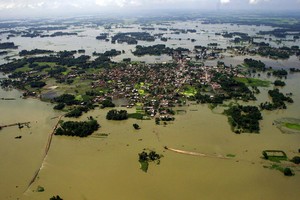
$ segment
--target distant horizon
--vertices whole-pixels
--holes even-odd
[[[135,10],[125,9],[127,10],[120,9],[103,11],[85,12],[79,12],[57,13],[53,13],[50,15],[46,14],[42,15],[31,14],[15,15],[7,15],[4,17],[0,16],[0,22],[8,21],[13,20],[24,20],[51,19],[61,19],[93,17],[100,17],[105,19],[114,18],[116,19],[121,18],[132,18],[171,17],[189,17],[192,15],[196,15],[200,18],[202,17],[213,16],[215,17],[225,15],[231,15],[231,17],[253,15],[253,17],[261,16],[284,17],[291,17],[300,18],[300,11],[291,9],[287,10],[265,10],[261,9],[257,10],[247,9],[223,9],[219,10],[213,9],[181,9],[177,8],[173,9],[162,8],[153,10],[151,9],[143,9]]]
[[[41,18],[64,17],[71,17],[77,15],[88,15],[111,14],[125,15],[132,14],[140,15],[144,12],[148,13],[153,12],[157,13],[165,11],[169,12],[176,11],[189,11],[187,10],[202,12],[236,12],[240,11],[247,12],[269,12],[267,13],[278,12],[282,13],[289,12],[300,12],[300,0],[288,0],[284,1],[278,0],[151,0],[88,0],[84,1],[76,0],[27,0],[0,0],[0,19],[12,19],[33,18],[37,17]]]

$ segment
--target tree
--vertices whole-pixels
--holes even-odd
[[[281,86],[282,87],[286,85],[285,82],[284,82],[280,80],[276,80],[274,83],[275,86]]]
[[[296,164],[300,164],[300,157],[298,156],[296,156],[292,158],[291,162],[295,163]]]
[[[78,136],[79,137],[86,137],[89,135],[90,135],[100,127],[100,126],[96,120],[92,119],[91,119],[87,121],[81,121],[77,122],[75,121],[71,121],[63,122],[57,130],[56,128],[55,135],[57,135]]]
[[[41,81],[34,81],[36,82],[31,82],[30,85],[32,88],[41,88],[45,86],[47,84],[45,82]]]
[[[107,113],[106,118],[108,120],[124,120],[128,119],[128,114],[126,110],[121,110],[119,111],[114,109],[112,110],[111,110]]]
[[[294,175],[291,169],[289,168],[284,168],[283,172],[285,176],[293,176]]]
[[[58,195],[51,197],[50,200],[64,200]]]
[[[66,114],[65,117],[75,117],[76,118],[81,116],[82,115],[82,111],[80,109],[76,108]]]
[[[139,125],[135,123],[134,125],[133,123],[133,127],[137,130],[141,129],[140,128],[140,126]]]
[[[64,103],[60,103],[56,105],[53,107],[53,109],[58,110],[62,110],[65,106],[65,104]]]
[[[102,104],[101,108],[111,107],[115,107],[115,105],[112,101],[111,99],[106,99],[102,101]]]
[[[58,103],[65,103],[67,105],[74,105],[79,103],[77,102],[79,101],[75,100],[75,96],[71,94],[64,94],[62,95],[54,98],[54,101]]]

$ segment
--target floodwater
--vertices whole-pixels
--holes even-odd
[[[25,127],[21,129],[16,126],[0,129],[0,155],[1,159],[0,166],[0,174],[1,178],[0,183],[1,190],[0,195],[0,199],[15,199],[23,194],[27,187],[34,173],[39,167],[41,163],[44,150],[49,132],[50,132],[55,121],[50,119],[58,115],[52,111],[52,107],[36,99],[27,99],[25,100],[20,98],[21,93],[15,90],[9,91],[7,92],[0,89],[0,98],[15,98],[17,99],[8,101],[0,100],[0,109],[1,113],[0,118],[0,125],[5,125],[23,122],[30,122],[30,128]],[[22,136],[22,139],[14,139],[18,136]]]
[[[105,120],[106,110],[97,109],[82,116],[79,120],[86,120],[88,116],[94,116],[102,126],[96,133],[100,134],[104,133],[108,136],[82,138],[59,136],[54,136],[50,150],[44,162],[43,157],[48,137],[54,126],[60,113],[53,110],[53,106],[35,99],[20,99],[21,93],[15,90],[7,91],[0,89],[0,98],[17,98],[12,101],[0,101],[0,125],[31,121],[30,128],[20,129],[16,126],[0,130],[0,153],[1,157],[0,168],[0,199],[16,199],[33,200],[48,199],[55,195],[59,195],[64,199],[81,199],[86,200],[113,199],[233,199],[265,200],[298,199],[300,192],[298,187],[300,182],[300,173],[299,168],[294,168],[296,175],[292,177],[285,177],[281,172],[262,167],[270,164],[261,158],[263,149],[277,149],[285,151],[290,158],[298,154],[300,134],[283,134],[272,124],[274,120],[284,117],[300,118],[300,94],[299,90],[300,80],[300,74],[290,74],[286,81],[287,86],[282,89],[283,93],[292,92],[295,103],[288,105],[288,109],[270,112],[264,111],[260,134],[243,134],[237,135],[231,132],[226,116],[212,112],[206,105],[191,105],[177,108],[187,110],[186,114],[176,115],[176,120],[166,126],[156,126],[154,120],[139,121],[131,119],[119,122]],[[119,44],[113,45],[100,41],[95,42],[95,37],[105,29],[94,30],[86,29],[80,34],[84,40],[74,42],[74,37],[42,38],[14,38],[14,42],[22,49],[34,49],[71,50],[85,48],[88,55],[94,51],[101,52],[114,48],[127,51],[122,57],[131,57],[130,51],[134,46]],[[259,30],[270,30],[270,27],[215,25],[203,25],[196,27],[197,23],[186,23],[171,24],[170,28],[196,28],[200,34],[193,34],[198,42],[171,40],[166,44],[173,46],[193,47],[195,45],[204,45],[202,41],[209,43],[218,39],[215,33],[221,30],[238,31],[241,27],[253,34]],[[144,148],[153,150],[162,155],[160,166],[150,163],[147,174],[139,169],[138,155]],[[206,158],[175,153],[164,149],[164,146],[183,150],[215,155],[222,155],[233,154],[237,156],[230,159]],[[287,61],[278,61],[280,66],[291,67],[299,67],[299,61],[297,57]],[[257,104],[268,100],[267,92],[269,88],[260,88],[261,92],[257,97],[258,101],[250,104]],[[140,57],[141,61],[146,58],[149,62],[168,61],[169,57]],[[224,58],[226,64],[241,64],[243,57],[228,58]],[[29,183],[42,164],[42,168],[35,182],[27,189]],[[138,123],[142,129],[136,131],[132,126],[133,123]],[[45,192],[35,192],[38,186],[44,187]],[[219,42],[225,46],[229,45],[227,40]],[[276,67],[276,61],[270,61],[269,65]],[[151,45],[155,43],[142,42],[141,44]],[[169,37],[177,37],[173,33]],[[14,138],[22,135],[21,139]],[[128,112],[135,112],[133,108]],[[133,29],[139,29],[135,25]],[[185,37],[194,38],[189,35]],[[275,81],[271,76],[270,80]]]
[[[130,58],[134,61],[144,61],[148,63],[161,62],[167,62],[173,59],[169,56],[165,55],[157,56],[150,56],[148,55],[141,57],[134,56],[131,52],[135,50],[135,45],[129,45],[126,43],[118,44],[120,43],[112,44],[109,40],[109,42],[94,39],[101,33],[107,33],[111,36],[119,32],[148,32],[151,34],[163,34],[163,37],[169,38],[167,42],[164,42],[157,38],[154,42],[138,41],[138,45],[147,46],[158,44],[164,44],[169,47],[174,48],[181,47],[190,49],[192,51],[195,45],[207,46],[210,43],[218,43],[220,48],[225,48],[228,46],[235,46],[235,44],[229,41],[233,39],[224,38],[220,35],[216,35],[216,33],[231,32],[243,32],[247,33],[251,36],[255,36],[260,31],[269,31],[275,28],[268,26],[257,26],[222,24],[204,24],[200,21],[188,21],[186,22],[174,22],[167,26],[165,25],[151,25],[155,30],[146,31],[138,24],[133,24],[126,27],[114,26],[109,30],[102,27],[72,26],[62,32],[75,32],[79,34],[76,36],[71,36],[36,38],[13,37],[9,39],[6,38],[8,34],[4,34],[0,35],[1,42],[13,42],[20,47],[16,50],[11,50],[8,56],[12,56],[18,58],[17,54],[19,50],[46,49],[56,51],[86,49],[86,54],[91,56],[93,52],[103,53],[108,50],[115,49],[120,51],[124,50],[125,54],[120,55],[113,58],[114,61],[122,61],[123,58]],[[264,40],[268,41],[273,46],[279,47],[286,46],[300,45],[300,39],[289,41],[285,41],[279,44],[274,42],[276,38],[269,36],[264,36]],[[170,29],[195,29],[197,33],[175,34]],[[167,28],[167,31],[158,30],[158,28]],[[48,31],[47,34],[51,34],[57,31]],[[196,41],[192,43],[191,39],[195,39]]]
[[[283,117],[295,117],[299,119],[300,95],[297,87],[300,83],[299,73],[287,80],[288,86],[284,91],[294,93],[295,103],[288,106],[288,110],[269,112],[263,112],[264,119],[261,123],[261,134],[243,134],[237,135],[231,132],[227,119],[224,115],[214,113],[205,105],[193,105],[177,108],[187,110],[186,114],[176,115],[176,120],[166,126],[156,126],[154,120],[137,121],[132,119],[119,122],[105,120],[105,116],[108,110],[97,109],[82,116],[79,120],[84,120],[89,116],[95,117],[102,126],[96,133],[105,133],[109,136],[100,138],[91,136],[87,138],[80,138],[60,136],[54,136],[50,150],[36,181],[27,191],[26,188],[34,173],[40,166],[48,136],[57,119],[50,118],[60,115],[52,110],[51,106],[34,99],[20,99],[1,105],[1,111],[6,114],[1,116],[1,122],[12,123],[19,121],[33,121],[30,129],[24,128],[20,130],[16,127],[4,128],[0,133],[1,163],[1,199],[48,199],[54,195],[59,195],[65,199],[196,199],[297,199],[300,193],[298,187],[300,180],[299,167],[295,169],[296,175],[292,177],[285,177],[281,172],[262,167],[269,164],[261,158],[261,152],[266,149],[277,149],[284,150],[290,158],[298,154],[300,135],[294,134],[283,134],[271,123],[276,119]],[[160,165],[150,164],[147,174],[139,169],[138,155],[144,148],[154,150],[164,156]],[[235,154],[235,158],[225,160],[216,158],[207,158],[180,154],[166,150],[163,146],[189,151],[204,153],[211,155],[220,155]],[[18,91],[0,92],[7,97],[18,97]],[[258,101],[263,101],[268,97],[264,88],[258,97]],[[132,123],[138,123],[141,129],[137,131],[132,127]],[[45,192],[35,192],[38,186],[45,187]],[[13,138],[18,135],[23,135],[22,139],[18,140]],[[134,112],[134,108],[127,111]]]

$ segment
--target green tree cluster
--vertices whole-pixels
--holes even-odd
[[[45,86],[47,84],[45,82],[41,81],[33,81],[35,82],[31,82],[30,85],[32,88],[41,88]]]
[[[102,104],[101,107],[102,108],[111,107],[115,107],[115,105],[112,101],[111,99],[106,99],[104,100],[103,100],[101,104]]]
[[[58,195],[51,197],[50,200],[64,200]]]
[[[158,154],[154,151],[150,151],[148,154],[146,151],[143,151],[137,155],[139,155],[139,161],[141,165],[141,170],[144,170],[142,171],[147,172],[149,164],[149,162],[157,162],[155,163],[160,164],[160,159],[162,156]]]
[[[260,104],[260,108],[263,110],[271,110],[282,109],[286,109],[287,107],[285,103],[285,102],[292,103],[293,103],[293,99],[291,97],[287,96],[286,97],[283,93],[279,92],[279,89],[277,88],[273,90],[269,90],[268,93],[271,97],[272,99],[272,103],[268,102],[262,103]]]
[[[115,109],[111,110],[107,113],[106,118],[108,120],[124,120],[128,119],[128,114],[126,110],[121,110],[119,111]]]
[[[260,129],[259,124],[259,120],[261,120],[262,116],[259,110],[256,106],[245,106],[239,105],[237,106],[233,106],[226,110],[225,113],[228,117],[231,125],[233,129],[236,133],[246,132],[255,133],[259,133]]]
[[[279,77],[283,77],[288,75],[288,72],[286,70],[282,69],[278,70],[273,71],[273,75]]]
[[[277,86],[281,86],[282,87],[286,85],[284,81],[279,80],[275,80],[277,81],[274,81],[274,85]]]
[[[265,71],[266,69],[265,65],[262,61],[253,59],[251,58],[246,58],[245,60],[244,58],[244,63],[250,68],[257,69],[255,70]]]
[[[135,130],[139,130],[140,128],[140,126],[138,124],[134,123],[133,126]]]
[[[136,49],[133,53],[134,55],[139,56],[148,55],[146,54],[153,55],[170,54],[172,54],[173,50],[172,48],[166,47],[166,45],[162,44],[156,44],[158,45],[148,46],[144,46],[138,45],[137,44]]]
[[[63,103],[67,105],[77,105],[79,102],[76,100],[74,95],[70,94],[64,94],[60,96],[54,98],[54,101],[58,103]]]
[[[90,135],[100,127],[100,126],[97,121],[92,118],[90,120],[86,121],[78,121],[80,122],[73,121],[69,121],[63,122],[61,123],[59,128],[55,130],[55,135],[77,136],[80,137],[86,137]]]
[[[64,103],[60,103],[56,105],[52,108],[56,110],[61,110],[65,108],[65,104]]]

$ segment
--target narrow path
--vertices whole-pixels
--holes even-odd
[[[166,146],[164,147],[167,151],[168,150],[178,153],[189,155],[204,157],[214,158],[223,159],[230,159],[230,158],[220,155],[210,155],[202,153],[194,152],[187,151],[171,148],[170,148]]]
[[[26,192],[35,181],[45,161],[45,160],[50,148],[53,136],[58,126],[60,121],[63,116],[62,114],[61,116],[59,116],[58,120],[51,133],[49,134],[47,143],[45,147],[45,151],[44,153],[43,160],[40,167],[35,173],[33,177],[29,183],[29,184],[26,190],[25,190]]]

